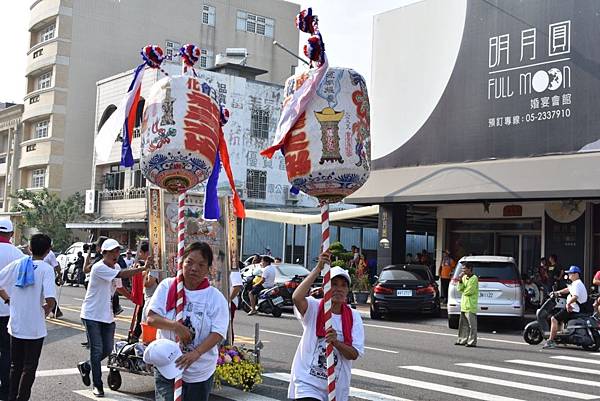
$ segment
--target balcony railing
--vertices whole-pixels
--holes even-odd
[[[104,190],[99,192],[99,198],[101,201],[106,200],[118,200],[133,199],[146,198],[146,187],[142,187],[140,188],[132,188],[120,190]]]

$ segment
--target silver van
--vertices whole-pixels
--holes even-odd
[[[447,308],[448,316],[448,326],[453,329],[457,329],[460,315],[460,307],[461,293],[457,290],[458,279],[464,264],[468,262],[473,268],[474,273],[479,279],[479,298],[477,316],[514,317],[517,323],[522,323],[525,306],[523,288],[516,263],[512,257],[492,256],[467,256],[460,259],[455,270],[449,287]]]

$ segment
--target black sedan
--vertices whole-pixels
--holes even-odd
[[[371,292],[371,298],[370,315],[372,319],[381,319],[383,315],[403,312],[408,313],[427,313],[438,317],[440,313],[440,303],[438,286],[427,266],[407,264],[408,265],[391,265],[384,268],[375,283]]]

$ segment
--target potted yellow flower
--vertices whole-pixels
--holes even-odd
[[[244,391],[251,391],[254,385],[262,383],[262,367],[256,360],[255,355],[250,351],[242,347],[230,346],[221,346],[219,350],[219,356],[217,360],[217,367],[215,372],[214,383],[217,388],[220,388],[224,382],[231,386],[240,388]]]

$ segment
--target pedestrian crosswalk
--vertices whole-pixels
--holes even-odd
[[[600,380],[596,380],[600,372],[596,367],[600,359],[600,354],[580,354],[560,355],[550,354],[530,355],[531,359],[511,359],[480,362],[481,358],[476,361],[457,361],[451,364],[438,364],[434,366],[416,365],[398,365],[397,370],[384,373],[357,368],[352,369],[353,385],[350,389],[351,400],[382,401],[444,400],[528,401],[533,400],[600,400]],[[273,401],[286,399],[288,384],[290,380],[290,372],[267,372],[263,374],[264,384],[257,386],[253,393],[248,393],[227,386],[214,391],[211,399],[233,401]],[[140,395],[125,394],[117,392],[107,392],[107,401],[142,401],[150,399],[148,394]],[[38,377],[55,376],[76,374],[76,369],[65,369],[38,373]],[[94,398],[90,390],[74,390],[73,393],[83,397],[77,399]]]

